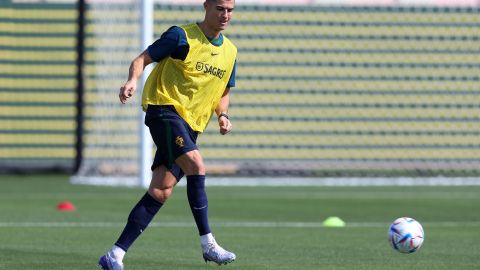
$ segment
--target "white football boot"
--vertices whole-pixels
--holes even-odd
[[[209,241],[207,245],[202,245],[203,253],[203,257],[205,261],[205,262],[212,261],[218,264],[218,265],[227,264],[234,261],[236,259],[236,255],[235,254],[224,249],[216,243],[215,239],[213,239]]]
[[[117,261],[112,254],[109,254],[112,252],[107,252],[105,255],[100,258],[98,263],[102,268],[104,270],[124,270],[124,267],[122,262],[121,261]]]

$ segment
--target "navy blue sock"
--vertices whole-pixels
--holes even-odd
[[[131,211],[129,215],[127,223],[122,233],[119,238],[115,244],[116,245],[126,251],[146,228],[163,204],[157,201],[152,197],[147,192],[140,200]]]
[[[207,195],[205,189],[205,175],[188,175],[187,178],[187,195],[190,207],[198,229],[200,235],[204,235],[211,232],[209,225],[208,218],[208,202]]]

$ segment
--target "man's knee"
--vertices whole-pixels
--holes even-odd
[[[205,172],[206,170],[204,165],[202,161],[201,163],[193,163],[189,164],[186,170],[184,170],[185,174],[188,175],[205,175]]]
[[[154,199],[163,204],[170,197],[174,187],[176,185],[177,181],[176,177],[164,166],[160,166],[153,171],[152,178],[148,191],[148,192]]]
[[[151,187],[148,189],[148,193],[157,201],[163,204],[166,202],[171,195],[173,190],[173,187],[159,188],[155,188]]]
[[[205,175],[206,170],[205,167],[202,156],[198,150],[194,150],[186,153],[181,156],[177,158],[176,162],[184,172],[187,175]]]

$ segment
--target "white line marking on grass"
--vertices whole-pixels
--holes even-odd
[[[302,186],[480,186],[480,177],[390,177],[386,178],[378,177],[374,177],[370,178],[366,177],[332,177],[330,178],[310,177],[234,177],[218,177],[210,176],[208,179],[208,186]],[[138,186],[138,179],[135,177],[90,177],[74,176],[69,180],[74,184],[80,184],[110,186]],[[186,186],[186,181],[179,181],[178,186]]]
[[[109,228],[116,227],[122,227],[126,224],[122,222],[0,222],[0,228],[81,228],[100,228],[105,227]],[[253,222],[227,222],[211,223],[216,227],[257,228],[321,228],[325,226],[320,222]],[[463,222],[446,221],[442,222],[427,222],[421,223],[425,227],[480,227],[480,221],[467,221]],[[355,228],[377,228],[388,227],[390,223],[372,222],[347,222],[346,227]],[[194,222],[154,222],[148,227],[165,227],[169,228],[180,227],[194,227]]]

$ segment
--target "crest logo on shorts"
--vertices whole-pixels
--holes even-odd
[[[175,140],[175,142],[179,147],[183,147],[184,145],[184,140],[181,136],[177,136]]]

